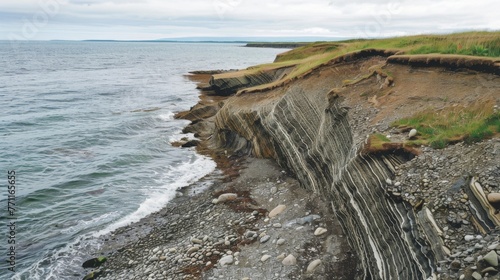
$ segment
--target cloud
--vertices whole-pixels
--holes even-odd
[[[38,22],[36,35],[31,39],[82,39],[97,38],[120,39],[152,39],[168,37],[199,36],[294,36],[300,35],[354,37],[373,37],[423,33],[449,32],[470,29],[500,29],[500,23],[496,11],[500,10],[500,2],[493,0],[472,1],[468,0],[421,1],[397,0],[312,0],[308,1],[286,0],[193,0],[187,1],[167,0],[2,0],[0,4],[0,39],[6,39],[7,34],[20,34],[27,24]],[[57,12],[45,13],[46,7],[56,7]],[[46,19],[47,23],[41,24]]]

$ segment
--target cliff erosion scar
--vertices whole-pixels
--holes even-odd
[[[460,106],[470,106],[481,100],[489,104],[499,104],[499,61],[450,55],[430,55],[408,56],[385,50],[368,49],[342,55],[324,62],[297,76],[285,79],[294,69],[289,65],[281,65],[212,74],[208,85],[199,86],[203,91],[200,102],[189,111],[180,113],[176,116],[193,121],[184,132],[193,132],[202,140],[198,148],[202,152],[224,151],[231,154],[250,154],[256,157],[271,158],[296,176],[303,188],[323,195],[330,203],[360,261],[358,279],[420,279],[456,273],[450,264],[453,259],[464,259],[467,255],[454,255],[461,241],[455,243],[445,238],[444,228],[448,228],[446,218],[460,206],[435,204],[425,191],[412,191],[411,178],[402,183],[396,179],[409,178],[403,166],[423,154],[436,152],[428,149],[405,144],[408,131],[394,126],[395,121],[427,108],[438,110]],[[479,182],[470,174],[459,188],[448,196],[455,200],[455,195],[468,194],[471,212],[464,218],[478,225],[461,224],[462,229],[452,232],[462,240],[465,233],[479,230],[485,235],[492,234],[499,224],[498,211],[489,204]],[[388,143],[376,144],[374,135],[390,135]],[[457,177],[450,174],[447,178],[452,186]],[[475,147],[471,146],[462,149],[474,151]],[[462,269],[468,277],[473,273]]]

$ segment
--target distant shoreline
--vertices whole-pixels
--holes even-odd
[[[304,46],[311,44],[311,42],[264,42],[260,43],[254,42],[250,42],[245,45],[245,47],[267,48],[280,48],[291,49]]]

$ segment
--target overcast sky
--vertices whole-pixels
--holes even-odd
[[[422,0],[418,1],[400,0],[214,0],[0,0],[0,40],[21,39],[37,40],[58,39],[67,39],[72,40],[93,39],[143,40],[150,39],[187,37],[202,37],[295,36],[348,37],[352,38],[375,37],[428,33],[446,33],[470,30],[500,30],[500,0]]]

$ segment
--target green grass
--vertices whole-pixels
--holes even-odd
[[[392,141],[384,135],[379,133],[374,133],[376,134],[371,134],[368,139],[368,144],[366,148],[368,152],[375,152],[384,150],[384,145],[385,143],[389,143]]]
[[[416,146],[421,145],[429,145],[434,148],[443,148],[452,143],[463,141],[467,143],[474,143],[490,137],[500,132],[500,112],[494,112],[493,109],[494,102],[490,101],[491,102],[477,103],[467,107],[449,107],[438,111],[429,109],[416,114],[414,116],[396,121],[392,125],[403,129],[413,128],[417,129],[418,133],[417,139],[409,140],[407,144]]]
[[[275,62],[300,59],[320,54],[329,53],[334,53],[338,56],[353,51],[371,48],[382,49],[396,49],[409,54],[428,54],[432,53],[468,55],[494,57],[500,57],[500,32],[491,32],[479,31],[477,32],[469,32],[444,35],[421,35],[380,39],[360,40],[352,40],[336,42],[329,42],[313,43],[309,45],[289,51],[278,56]]]
[[[250,90],[260,90],[280,85],[304,74],[330,61],[335,58],[355,51],[359,51],[365,49],[380,49],[396,51],[408,54],[429,54],[434,53],[467,55],[500,58],[500,31],[493,32],[479,31],[442,35],[422,35],[377,39],[356,39],[337,42],[319,42],[296,48],[278,55],[274,63],[258,65],[247,69],[247,71],[259,72],[281,67],[292,67],[293,69],[282,79],[268,84],[257,86]]]

